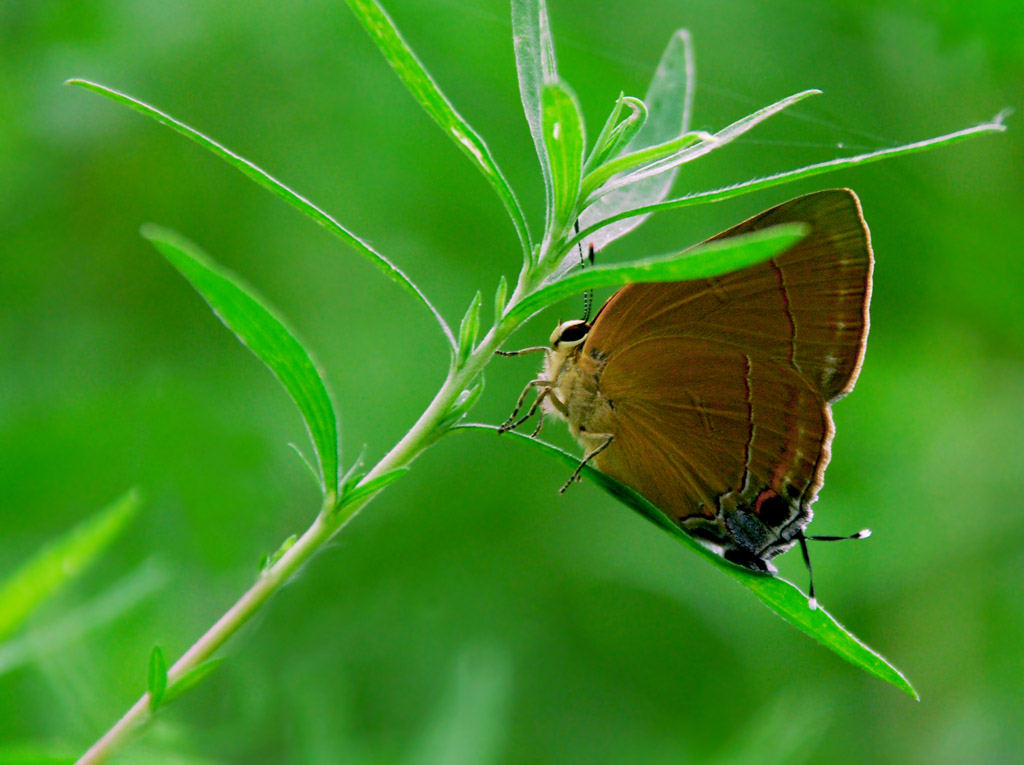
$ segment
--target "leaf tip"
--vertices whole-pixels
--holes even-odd
[[[139,232],[142,237],[150,241],[153,241],[163,237],[168,230],[152,222],[148,222],[141,225],[139,231]]]
[[[123,515],[126,519],[133,517],[139,509],[142,503],[144,497],[142,491],[137,487],[132,487],[121,497],[117,504],[120,509],[119,513]]]

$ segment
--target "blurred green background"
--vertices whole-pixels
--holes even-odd
[[[229,661],[201,687],[164,712],[123,762],[577,763],[1012,762],[1024,751],[1023,501],[1024,453],[1024,155],[1019,118],[1008,133],[713,205],[662,215],[599,255],[606,261],[680,249],[792,195],[835,185],[857,189],[873,234],[877,263],[869,354],[856,391],[834,409],[839,433],[812,529],[821,534],[873,528],[872,541],[817,548],[814,569],[822,603],[915,682],[921,704],[849,665],[779,620],[744,590],[589,484],[557,496],[565,468],[524,446],[483,433],[453,434],[421,458],[224,649]],[[69,76],[92,78],[157,105],[247,156],[322,206],[401,265],[455,323],[475,292],[519,273],[513,229],[482,178],[409,97],[341,1],[232,3],[194,0],[0,1],[0,575],[133,485],[145,492],[143,512],[100,563],[35,614],[18,634],[21,660],[0,664],[0,758],[78,755],[144,690],[146,658],[154,642],[176,659],[252,582],[260,556],[313,519],[318,491],[288,443],[307,445],[300,419],[280,386],[136,232],[148,220],[178,229],[257,287],[301,331],[326,369],[340,413],[346,465],[366,443],[368,460],[379,458],[410,426],[442,380],[449,357],[429,315],[360,258],[285,205],[185,139],[93,94],[60,85]],[[676,190],[695,190],[971,126],[1024,101],[1024,17],[1017,2],[833,2],[732,0],[555,1],[550,9],[561,71],[580,95],[592,137],[620,90],[641,96],[671,32],[688,26],[697,46],[696,127],[713,129],[808,86],[826,91],[681,174]],[[385,7],[458,109],[483,134],[538,227],[543,197],[536,157],[518,104],[508,7],[502,2],[389,0]],[[473,420],[500,423],[537,362],[533,357],[495,361]],[[511,343],[532,346],[581,307],[577,299],[532,321]],[[793,553],[779,562],[783,573],[804,586],[802,563]],[[567,446],[570,439],[553,425],[545,435]]]

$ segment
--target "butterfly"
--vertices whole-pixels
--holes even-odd
[[[869,232],[856,194],[844,188],[803,195],[761,213],[708,240],[714,241],[786,223],[805,223],[808,234],[786,251],[766,261],[720,276],[692,281],[630,284],[616,291],[592,320],[562,322],[551,335],[550,346],[503,354],[545,350],[544,372],[528,385],[511,417],[498,430],[513,430],[540,409],[539,432],[545,413],[564,419],[586,453],[562,492],[588,463],[640,493],[685,530],[733,562],[760,571],[775,572],[770,560],[799,542],[810,570],[805,539],[864,538],[869,530],[847,537],[806,537],[804,533],[824,477],[834,433],[831,404],[853,390],[865,354],[873,263]],[[515,419],[531,388],[538,396],[525,417]]]

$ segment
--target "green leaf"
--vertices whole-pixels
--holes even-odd
[[[167,666],[163,652],[159,645],[155,645],[150,653],[148,665],[147,688],[149,695],[149,709],[154,712],[161,704],[167,687]]]
[[[339,497],[343,497],[366,476],[366,472],[359,470],[362,468],[367,448],[364,443],[357,458],[351,465],[341,478],[340,483]]]
[[[316,484],[319,485],[321,480],[320,476],[316,468],[312,464],[296,443],[290,443],[288,445],[294,452],[306,468]]]
[[[494,322],[497,323],[503,315],[507,300],[508,283],[504,273],[500,278],[499,283],[494,298]]]
[[[663,54],[643,100],[646,110],[641,128],[625,147],[626,151],[633,152],[668,142],[690,132],[693,97],[695,89],[695,67],[691,40],[688,30],[679,29],[671,38]],[[580,228],[589,228],[601,220],[623,211],[662,201],[669,193],[678,171],[674,170],[603,196],[580,215]],[[631,218],[617,226],[605,228],[590,240],[598,250],[641,224],[644,220]]]
[[[615,286],[638,282],[680,281],[721,275],[768,259],[786,250],[806,235],[807,229],[803,224],[783,224],[743,235],[707,242],[677,253],[641,259],[623,264],[603,265],[574,272],[558,281],[547,284],[529,295],[507,311],[505,321],[519,324],[541,309],[558,301],[592,288]]]
[[[1000,114],[992,121],[933,138],[844,158],[839,158],[711,190],[696,192],[662,202],[639,207],[614,214],[603,221],[588,226],[569,242],[568,249],[575,247],[578,242],[593,241],[596,233],[605,227],[636,216],[645,216],[655,212],[720,201],[810,177],[899,156],[912,154],[956,143],[980,135],[1005,132],[1006,126],[1003,122],[1004,115]]]
[[[613,180],[605,184],[595,192],[597,196],[658,176],[681,165],[694,160],[726,145],[771,117],[809,97],[822,93],[817,90],[806,90],[780,100],[753,113],[735,122],[712,135],[703,134],[692,134],[703,138],[694,144],[686,143],[675,152],[622,174]]]
[[[619,173],[651,166],[656,162],[679,156],[683,150],[698,144],[715,141],[714,136],[704,132],[685,133],[669,141],[632,152],[607,162],[583,179],[581,195],[584,199],[588,198],[603,184]]]
[[[62,609],[58,617],[40,624],[34,624],[23,632],[0,643],[0,676],[31,663],[44,664],[49,655],[66,651],[71,646],[79,645],[87,634],[103,628],[122,617],[167,584],[172,577],[164,568],[151,560],[144,563],[98,595],[67,609]]]
[[[404,466],[389,470],[352,488],[344,494],[333,512],[338,513],[347,508],[364,500],[392,483],[406,473],[411,468]]]
[[[558,80],[556,61],[545,0],[512,0],[512,21],[515,58],[521,99],[524,111],[540,162],[546,190],[546,209],[550,212],[553,208],[552,175],[544,140],[542,110],[542,91],[545,84]]]
[[[298,534],[292,534],[282,542],[278,549],[273,553],[269,555],[265,555],[261,561],[260,570],[262,572],[266,571],[274,566],[294,545],[298,540]]]
[[[346,229],[327,213],[248,160],[238,155],[200,132],[153,107],[128,95],[96,83],[80,79],[70,79],[65,82],[100,94],[149,117],[159,123],[169,127],[210,151],[320,225],[361,254],[390,279],[412,295],[431,311],[452,347],[456,346],[454,335],[439,312],[408,276],[386,258]]]
[[[594,144],[592,151],[585,164],[583,172],[584,176],[588,175],[592,170],[619,155],[645,123],[647,118],[646,106],[640,99],[625,96],[621,92],[612,110]],[[623,108],[628,106],[631,114],[620,120]]]
[[[325,382],[311,356],[280,317],[259,298],[256,292],[235,275],[214,263],[195,245],[175,232],[148,223],[141,232],[161,253],[198,291],[225,325],[259,358],[267,365],[284,386],[298,407],[311,437],[319,460],[321,484],[324,492],[336,492],[338,483],[338,435],[336,415]]]
[[[435,428],[438,433],[443,433],[456,424],[476,403],[482,394],[484,387],[484,377],[482,373],[476,379],[476,384],[465,389],[461,392],[444,417]]]
[[[455,367],[460,369],[470,354],[478,336],[479,326],[479,316],[482,303],[482,293],[478,290],[460,324],[459,343],[455,359]]]
[[[586,465],[581,474],[694,552],[748,588],[767,606],[784,619],[854,665],[902,690],[915,699],[920,699],[909,681],[889,662],[853,635],[820,606],[814,610],[809,607],[807,596],[791,583],[779,577],[761,573],[733,564],[700,543],[675,524],[657,508],[627,486]],[[580,463],[580,457],[519,433],[515,433],[516,440],[533,444],[537,448],[556,457],[573,469]],[[459,428],[495,430],[491,425],[464,425]]]
[[[483,140],[453,107],[399,33],[392,20],[375,0],[346,0],[353,12],[363,25],[396,74],[420,105],[482,173],[497,193],[509,214],[516,229],[525,257],[531,250],[531,242],[524,214],[514,193]]]
[[[0,642],[20,626],[37,607],[56,594],[61,588],[88,568],[120,534],[138,510],[139,500],[137,493],[133,490],[59,537],[50,542],[0,582]]]
[[[584,150],[584,127],[579,105],[575,95],[565,82],[557,81],[543,85],[542,93],[542,117],[543,137],[551,174],[554,211],[554,227],[559,228],[566,227],[575,220],[580,189]]]
[[[165,706],[200,683],[222,664],[224,660],[219,658],[206,661],[189,670],[169,686],[164,694],[162,702]]]

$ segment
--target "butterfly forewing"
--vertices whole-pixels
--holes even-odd
[[[714,238],[723,238],[787,222],[808,223],[810,233],[795,246],[774,259],[718,278],[684,282],[629,285],[615,293],[596,318],[580,356],[599,362],[599,390],[610,406],[600,427],[614,435],[614,441],[594,460],[597,467],[637,490],[689,529],[727,545],[737,544],[758,561],[789,547],[795,534],[810,518],[809,507],[822,483],[833,431],[828,402],[850,391],[859,371],[866,334],[872,260],[867,232],[856,197],[848,190],[833,190],[800,197],[759,215]]]

